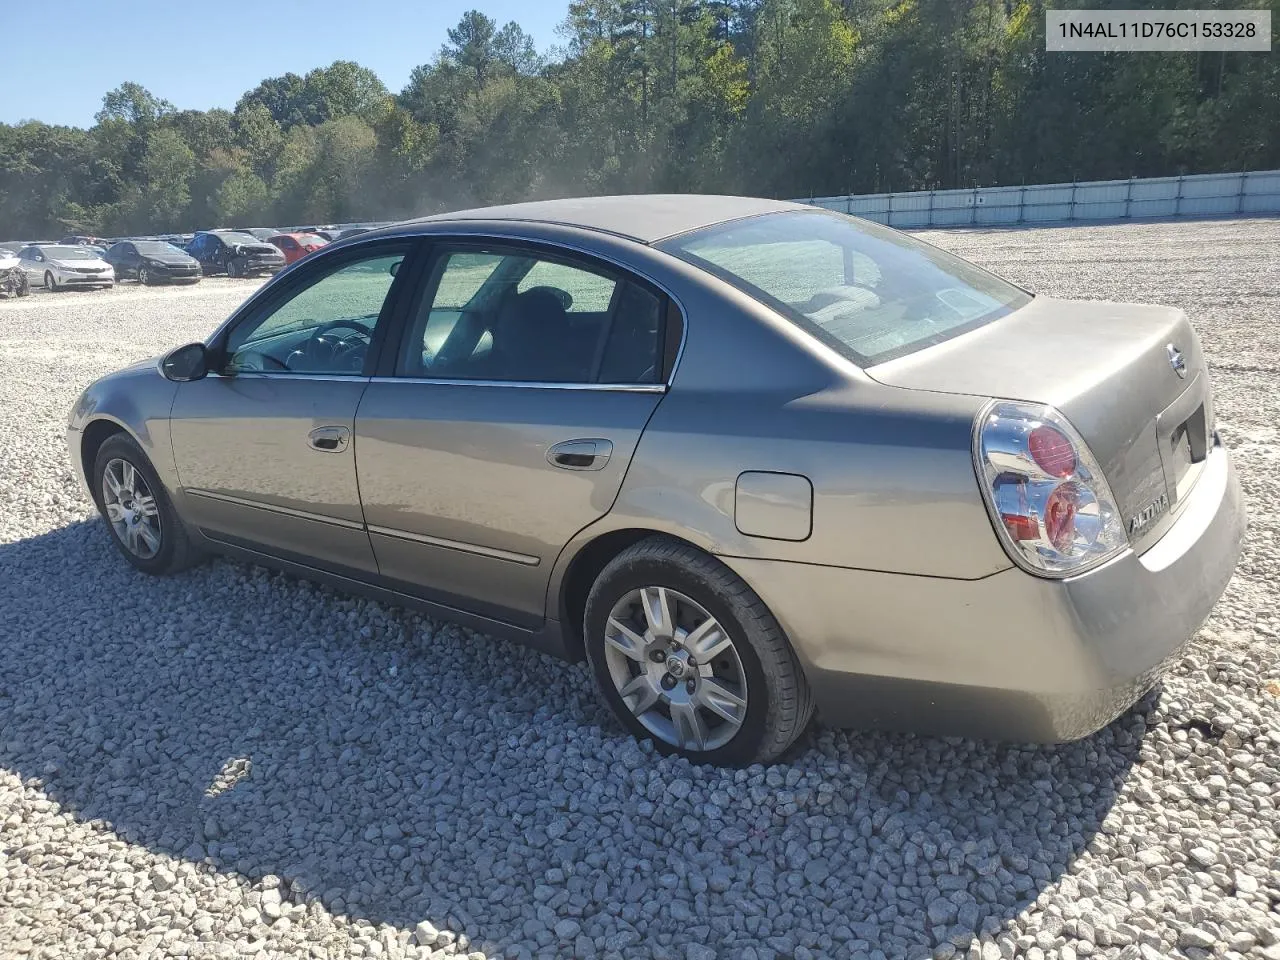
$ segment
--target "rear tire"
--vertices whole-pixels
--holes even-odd
[[[107,438],[96,455],[90,482],[95,502],[117,547],[132,566],[148,574],[161,575],[176,573],[198,561],[200,557],[156,472],[140,446],[127,434],[119,433]]]
[[[598,576],[587,599],[584,628],[586,654],[601,696],[620,722],[637,738],[652,740],[661,752],[681,755],[694,762],[727,765],[767,764],[779,758],[803,733],[813,715],[813,698],[797,658],[779,624],[750,586],[716,558],[674,539],[654,535],[621,552]]]

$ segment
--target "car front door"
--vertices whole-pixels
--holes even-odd
[[[116,269],[118,279],[122,279],[125,275],[136,276],[140,259],[137,249],[132,243],[126,242],[112,248],[111,252],[114,256],[113,265]]]
[[[381,574],[432,600],[529,628],[543,622],[548,579],[557,555],[574,534],[610,510],[644,426],[663,396],[667,300],[656,288],[607,266],[546,247],[437,243],[420,279],[424,292],[405,319],[397,352],[387,351],[357,413],[358,473],[365,518]]]
[[[202,267],[207,267],[208,263],[208,254],[207,235],[201,234],[197,234],[185,248],[186,252],[200,263]]]
[[[385,241],[356,247],[314,263],[252,301],[211,344],[216,371],[203,379],[179,385],[172,411],[171,435],[186,515],[213,539],[330,569],[374,573],[376,566],[364,523],[357,486],[353,429],[357,406],[369,380],[372,360],[398,295],[399,264],[412,252],[409,241]]]
[[[47,268],[46,261],[41,251],[35,247],[27,247],[19,255],[21,268],[27,277],[30,284],[43,284],[44,273]]]

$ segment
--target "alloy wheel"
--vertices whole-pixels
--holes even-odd
[[[724,746],[739,732],[747,714],[747,678],[733,639],[711,613],[693,599],[667,587],[651,586],[629,591],[612,608],[606,622],[604,651],[607,670],[625,706],[651,734],[668,744],[691,752],[705,752]]]
[[[149,277],[145,267],[139,267],[138,272],[138,282],[142,285],[149,285]]]
[[[46,289],[52,291],[57,289],[57,285],[56,280],[52,273],[53,272],[46,272],[44,280]]]
[[[102,475],[102,496],[105,513],[117,537],[129,552],[141,559],[151,559],[157,555],[162,545],[162,533],[158,507],[154,496],[141,472],[127,460],[115,458],[108,461]]]

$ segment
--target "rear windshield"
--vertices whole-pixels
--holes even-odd
[[[1028,303],[1032,295],[969,263],[888,227],[826,211],[814,210],[771,214],[725,223],[666,240],[657,246],[718,276],[775,309],[859,365],[868,366],[899,357],[984,325]]]

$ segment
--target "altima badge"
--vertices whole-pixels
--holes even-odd
[[[1170,364],[1175,373],[1181,378],[1186,378],[1187,367],[1184,355],[1174,343],[1168,343],[1167,350]]]
[[[1147,527],[1169,508],[1168,494],[1162,494],[1145,507],[1131,518],[1129,524],[1129,532],[1132,537]]]

